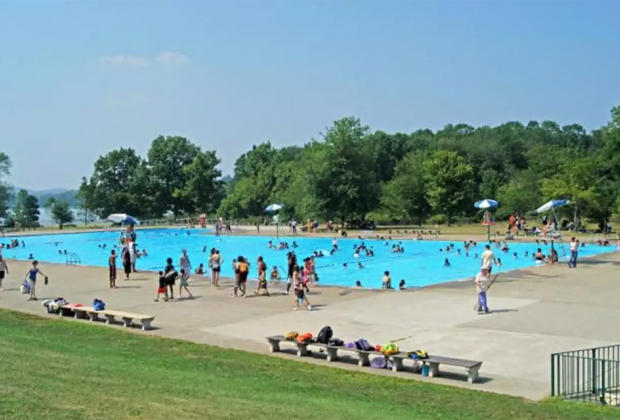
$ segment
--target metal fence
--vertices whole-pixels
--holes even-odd
[[[574,400],[613,406],[620,406],[620,345],[609,346],[551,354],[551,396]]]

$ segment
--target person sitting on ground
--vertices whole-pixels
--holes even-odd
[[[203,275],[204,273],[204,265],[201,263],[197,269],[196,267],[195,274],[199,275]]]
[[[399,284],[399,290],[405,290],[407,288],[406,285],[404,278],[403,280],[402,278]]]
[[[448,258],[447,257],[444,261],[444,262],[443,266],[445,267],[449,267],[451,266],[450,262]]]
[[[385,289],[392,289],[390,273],[389,271],[385,271],[384,274],[384,276],[382,280],[382,288]]]

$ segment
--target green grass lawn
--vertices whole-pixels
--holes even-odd
[[[59,420],[64,419],[154,419],[271,419],[472,419],[595,419],[620,418],[620,410],[551,400],[537,403],[511,397],[307,364],[279,358],[127,333],[119,329],[66,320],[42,318],[0,310],[0,419],[14,420],[25,419]]]

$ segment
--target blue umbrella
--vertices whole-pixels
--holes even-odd
[[[499,202],[495,200],[489,199],[484,199],[474,203],[474,207],[480,209],[486,209],[495,208],[499,206]]]
[[[548,211],[552,209],[566,205],[570,203],[569,200],[562,199],[560,200],[551,200],[540,207],[535,212],[540,213]]]

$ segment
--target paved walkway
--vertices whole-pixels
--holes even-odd
[[[263,337],[292,330],[317,332],[323,325],[330,325],[338,337],[349,341],[363,337],[376,344],[396,339],[401,348],[408,350],[423,349],[430,353],[484,361],[481,371],[482,383],[470,385],[462,377],[427,379],[435,382],[538,399],[549,393],[550,353],[619,343],[617,326],[620,322],[620,311],[615,307],[620,298],[620,282],[617,277],[620,254],[609,254],[583,261],[578,270],[560,266],[517,271],[501,275],[489,293],[490,315],[479,315],[471,309],[476,300],[472,282],[452,283],[404,292],[351,290],[327,287],[315,288],[309,297],[317,310],[292,312],[293,298],[279,294],[269,297],[249,297],[245,299],[233,299],[229,282],[217,290],[204,278],[192,278],[192,287],[197,299],[155,303],[156,274],[139,272],[130,282],[119,281],[120,290],[108,289],[107,269],[43,264],[40,269],[50,276],[50,285],[39,287],[39,298],[65,297],[73,303],[90,303],[96,297],[104,300],[109,308],[151,314],[156,317],[152,334],[265,353],[268,349]],[[40,302],[26,302],[26,296],[19,293],[19,285],[29,265],[25,262],[9,261],[10,275],[0,296],[0,307],[44,315]],[[359,368],[338,362],[335,366],[350,369]],[[399,376],[423,379],[403,371]],[[304,360],[311,363],[326,363],[309,358]]]

